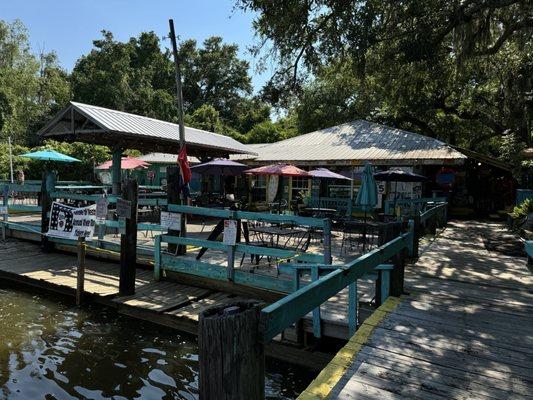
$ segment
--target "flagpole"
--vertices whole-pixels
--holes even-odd
[[[175,74],[177,97],[178,119],[179,130],[180,152],[185,148],[185,139],[184,116],[183,105],[182,82],[180,66],[180,61],[178,55],[175,30],[173,19],[169,19],[170,37],[172,48],[175,67]],[[180,233],[182,237],[186,237],[186,231],[187,225],[186,218],[186,214],[182,213],[181,222],[181,228]],[[186,204],[187,200],[184,195],[183,190],[181,190],[180,197],[182,206]],[[182,185],[185,185],[183,173],[180,164],[180,171],[182,179]],[[180,253],[184,254],[187,246],[180,246],[181,250]]]
[[[12,137],[8,136],[8,145],[9,153],[10,171],[10,180],[12,184],[14,183],[14,179],[13,162],[12,149],[11,138]]]

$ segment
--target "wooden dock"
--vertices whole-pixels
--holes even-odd
[[[505,227],[501,224],[467,221],[449,223],[448,227],[435,241],[420,247],[423,253],[416,264],[409,266],[406,271],[406,286],[411,295],[390,299],[367,320],[345,346],[299,398],[308,399],[533,399],[533,312],[532,275],[527,267],[525,258],[496,252],[489,242],[497,235],[505,235]]]

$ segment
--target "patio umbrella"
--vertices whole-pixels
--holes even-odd
[[[336,179],[349,180],[351,181],[352,179],[343,175],[333,172],[326,168],[317,168],[317,169],[309,171],[308,173],[314,178],[323,179]],[[318,202],[320,207],[320,189],[319,191]]]
[[[306,171],[301,169],[293,165],[280,163],[281,164],[276,164],[264,166],[247,170],[245,173],[247,174],[262,175],[276,175],[280,176],[303,177],[308,177],[311,175]]]
[[[42,150],[39,151],[22,154],[21,157],[30,158],[30,159],[46,161],[65,162],[65,163],[78,162],[82,162],[75,158],[58,152],[54,150]]]
[[[362,208],[364,212],[363,237],[363,251],[365,250],[366,240],[366,222],[367,212],[373,210],[377,204],[378,199],[377,196],[377,188],[376,184],[372,170],[371,164],[367,163],[364,168],[361,178],[362,182],[361,186],[356,198],[356,206]]]
[[[398,169],[388,169],[390,170],[379,172],[374,174],[374,178],[381,181],[395,182],[394,206],[394,210],[396,208],[397,192],[397,182],[427,182],[428,178],[422,175],[417,174]]]
[[[193,166],[191,168],[192,171],[202,174],[217,175],[232,176],[239,175],[249,168],[247,165],[240,163],[227,159],[214,159],[214,160],[204,163]]]
[[[275,175],[279,176],[302,177],[309,177],[311,176],[308,172],[297,167],[289,164],[280,163],[276,164],[264,166],[247,170],[244,174],[257,175]],[[278,212],[281,212],[281,200],[278,204]]]
[[[127,156],[121,158],[121,169],[126,170],[130,170],[134,169],[139,168],[147,169],[150,165],[150,164],[144,161],[134,157]],[[111,159],[95,167],[95,169],[105,170],[111,168],[113,163]]]
[[[240,163],[227,159],[219,158],[208,162],[196,165],[191,167],[192,172],[196,172],[205,175],[235,176],[240,175],[246,170],[249,169],[247,165]],[[223,190],[225,195],[225,186],[222,182]]]

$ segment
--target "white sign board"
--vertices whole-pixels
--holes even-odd
[[[75,240],[79,237],[84,237],[88,240],[92,240],[96,219],[96,205],[80,208],[71,207],[54,201],[51,208],[49,226],[47,235],[62,238]]]
[[[226,245],[233,246],[236,244],[237,230],[237,221],[235,220],[225,220],[224,223],[223,239],[223,243]]]
[[[0,206],[0,215],[4,215],[8,214],[8,206]]]
[[[180,231],[181,229],[181,215],[180,213],[176,213],[164,211],[161,211],[160,224],[162,228],[166,228],[167,229]]]
[[[96,219],[98,223],[103,223],[106,221],[108,212],[108,206],[109,202],[107,198],[104,197],[100,198],[96,201]]]

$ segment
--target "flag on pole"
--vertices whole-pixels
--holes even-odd
[[[184,185],[190,182],[192,175],[187,156],[186,146],[183,146],[178,155],[178,162],[180,169],[181,174],[183,181]]]

